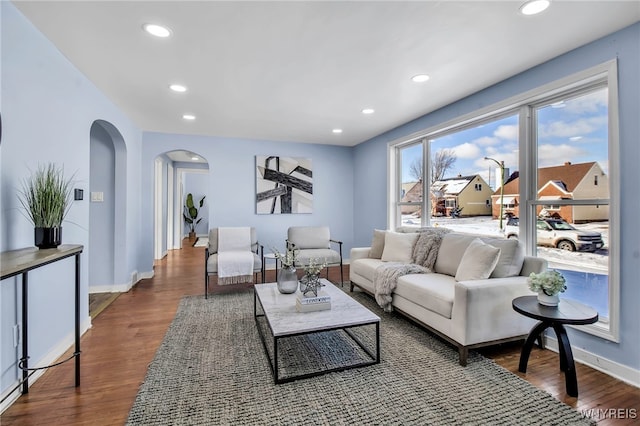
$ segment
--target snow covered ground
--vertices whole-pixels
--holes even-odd
[[[602,273],[606,274],[608,269],[608,222],[593,222],[595,223],[573,225],[575,228],[590,231],[601,232],[604,243],[603,248],[593,253],[585,252],[574,252],[539,246],[538,251],[538,256],[547,259],[551,268],[576,269],[586,272]],[[499,227],[499,220],[486,216],[456,218],[444,217],[432,219],[431,226],[442,226],[457,231],[482,235],[497,236],[502,236]],[[402,222],[408,225],[419,225],[419,220],[410,216],[404,216]]]

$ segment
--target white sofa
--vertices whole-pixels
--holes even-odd
[[[457,347],[459,351],[459,364],[466,366],[469,349],[525,338],[536,322],[512,310],[512,300],[518,296],[534,294],[528,288],[526,281],[529,273],[546,271],[547,264],[543,259],[525,256],[522,245],[516,240],[451,232],[442,237],[431,273],[408,274],[398,278],[396,287],[392,294],[392,309],[410,318]],[[350,291],[356,286],[368,293],[375,294],[374,279],[376,268],[388,261],[407,261],[407,247],[411,236],[396,232],[375,230],[372,247],[352,248],[350,254]],[[483,253],[491,251],[498,261],[486,261]],[[478,272],[483,279],[472,279]],[[399,238],[408,240],[398,244]],[[404,230],[405,234],[409,232],[417,234],[410,230]],[[473,241],[473,246],[467,251]]]

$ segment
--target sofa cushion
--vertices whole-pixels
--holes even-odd
[[[442,240],[434,268],[434,272],[445,274],[454,277],[456,273],[465,251],[469,245],[477,236],[455,232],[444,235]]]
[[[310,264],[310,260],[314,260],[315,263],[322,263],[326,261],[327,264],[339,264],[341,260],[340,255],[337,251],[330,249],[307,249],[303,250],[299,250],[296,255],[296,266],[302,266]]]
[[[490,277],[491,278],[502,278],[515,276],[519,275],[523,265],[525,253],[522,244],[516,239],[488,238],[481,238],[484,242],[500,249],[500,255],[496,266]]]
[[[381,258],[383,253],[385,241],[385,237],[386,231],[382,230],[374,229],[374,231],[370,250],[369,257],[377,259]]]
[[[366,258],[362,258],[352,262],[350,265],[350,271],[363,277],[372,282],[373,282],[376,268],[385,262],[379,259]]]
[[[393,261],[405,263],[411,263],[413,247],[413,245],[419,234],[411,233],[406,234],[387,231],[385,234],[385,241],[384,248],[381,259],[384,261]]]
[[[419,305],[446,318],[451,318],[452,311],[455,292],[455,280],[452,276],[440,274],[409,274],[399,278],[397,286],[394,293]]]
[[[456,281],[478,280],[489,278],[497,264],[501,250],[491,245],[484,243],[480,238],[476,238],[470,244],[465,251],[456,273],[455,278]]]

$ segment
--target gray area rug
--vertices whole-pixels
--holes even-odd
[[[184,297],[147,373],[126,423],[132,425],[352,425],[359,424],[428,425],[581,425],[594,423],[585,419],[576,411],[477,353],[471,351],[467,368],[458,366],[458,351],[396,314],[385,314],[368,295],[357,292],[352,296],[381,317],[381,364],[275,385],[253,316],[253,291],[215,295],[206,300],[201,296]],[[357,348],[349,346],[343,332],[338,331],[298,339],[280,347],[285,370],[291,372],[323,364],[330,366],[360,355]],[[362,339],[373,338],[367,330],[362,330]]]

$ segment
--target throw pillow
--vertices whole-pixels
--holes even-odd
[[[374,229],[372,241],[369,256],[370,258],[381,259],[383,253],[385,242],[385,237],[386,231],[382,230]]]
[[[496,266],[500,255],[500,249],[485,243],[477,237],[471,243],[465,251],[456,273],[455,278],[456,281],[478,280],[489,278]]]
[[[418,236],[416,233],[400,233],[388,231],[385,234],[385,240],[384,247],[381,259],[383,261],[392,261],[406,263],[411,263],[412,253],[414,243]]]

